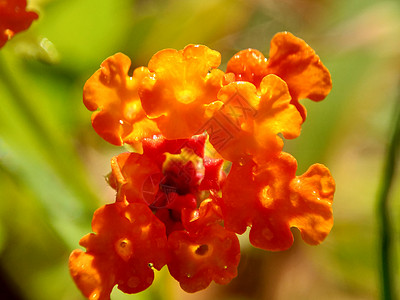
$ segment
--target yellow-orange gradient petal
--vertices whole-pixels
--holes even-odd
[[[238,161],[249,155],[255,157],[256,162],[268,160],[270,156],[276,155],[281,151],[283,144],[282,139],[276,135],[280,132],[286,138],[292,138],[297,137],[300,133],[302,119],[296,108],[290,103],[291,99],[286,83],[278,77],[272,74],[265,77],[260,84],[260,88],[258,91],[254,85],[248,82],[233,82],[223,87],[218,94],[218,99],[225,104],[219,111],[215,113],[207,129],[210,136],[210,141],[218,152],[226,159],[233,161]],[[221,136],[222,132],[226,136]]]
[[[329,93],[332,87],[331,77],[329,72],[313,49],[305,42],[301,39],[296,37],[292,34],[287,32],[283,32],[275,35],[271,41],[271,45],[267,65],[267,74],[275,74],[282,78],[287,83],[295,105],[304,110],[302,115],[305,119],[305,109],[296,101],[306,98],[316,101],[323,100]]]
[[[92,124],[96,132],[104,139],[114,145],[121,145],[125,143],[135,146],[140,145],[140,141],[144,138],[160,133],[155,122],[147,118],[142,108],[138,93],[138,87],[144,77],[149,74],[148,69],[143,67],[135,69],[131,77],[128,73],[131,63],[130,59],[122,53],[118,53],[106,59],[101,65],[101,68],[92,75],[87,81],[84,87],[83,94],[83,101],[86,107],[91,111],[95,111],[92,115]]]
[[[139,90],[140,97],[143,108],[148,116],[156,121],[160,130],[165,137],[169,139],[189,138],[195,134],[201,133],[204,125],[211,115],[206,112],[207,107],[215,101],[217,93],[226,79],[223,71],[216,69],[220,63],[220,54],[216,51],[212,50],[205,46],[199,45],[188,45],[183,50],[165,49],[155,54],[150,61],[148,65],[150,72],[144,79],[142,85]]]

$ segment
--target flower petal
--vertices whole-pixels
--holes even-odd
[[[331,207],[335,185],[329,171],[325,166],[317,164],[312,166],[305,174],[296,177],[295,173],[297,168],[296,160],[290,155],[283,152],[279,157],[269,161],[264,165],[257,165],[251,160],[242,164],[233,164],[222,191],[222,204],[225,226],[228,229],[240,234],[244,232],[247,226],[251,226],[250,235],[250,242],[256,247],[272,251],[278,251],[287,249],[293,244],[293,237],[289,227],[296,227],[300,230],[303,240],[310,244],[319,244],[328,234],[333,224],[332,211]]]
[[[275,35],[271,41],[271,44],[267,66],[267,74],[275,74],[282,78],[287,84],[295,105],[301,107],[297,100],[307,98],[316,101],[321,101],[328,95],[332,87],[332,83],[330,73],[320,60],[313,49],[301,39],[296,37],[290,33],[286,32],[282,32]],[[302,115],[305,119],[305,110]]]
[[[129,202],[141,202],[149,204],[148,201],[152,202],[154,200],[148,198],[157,193],[160,180],[163,177],[161,168],[148,156],[135,153],[126,152],[112,158],[111,163],[112,172],[108,176],[108,180],[110,184],[117,192],[117,201],[127,200]],[[149,188],[153,188],[152,195],[146,193],[150,192]],[[150,187],[148,184],[152,183]]]
[[[26,11],[27,4],[26,0],[9,0],[5,1],[0,1],[0,48],[4,46],[6,42],[10,39],[17,33],[25,30],[30,27],[32,22],[38,18],[38,14],[32,11]]]
[[[324,165],[318,164],[314,164],[302,175],[291,181],[292,201],[295,205],[294,213],[290,221],[290,225],[296,227],[300,230],[303,240],[309,244],[315,245],[321,243],[329,233],[333,225],[332,206],[333,197],[335,190],[335,183],[329,171]]]
[[[248,82],[233,82],[223,87],[218,94],[218,99],[225,104],[213,117],[214,122],[221,128],[211,127],[208,131],[210,137],[210,141],[223,158],[235,162],[237,162],[247,156],[253,156],[258,160],[266,161],[272,156],[277,155],[282,150],[283,144],[282,139],[276,135],[281,132],[285,138],[292,138],[297,137],[300,133],[302,119],[296,108],[290,103],[291,99],[286,83],[281,79],[275,75],[270,74],[263,78],[258,92],[254,85]],[[224,140],[219,139],[220,132],[224,130],[227,134]]]
[[[261,52],[257,50],[248,48],[248,49],[240,51],[236,54],[228,61],[227,68],[227,73],[234,73],[236,81],[246,81],[252,83],[258,88],[262,80],[266,74],[265,71],[267,67],[267,60]]]
[[[220,59],[220,54],[203,45],[190,45],[179,51],[172,49],[163,50],[155,54],[150,61],[148,65],[151,72],[144,80],[139,92],[143,107],[147,115],[156,121],[163,135],[168,139],[172,139],[189,138],[195,134],[201,133],[203,126],[209,118],[205,112],[207,105],[215,101],[217,93],[224,81],[224,72],[214,68],[219,67]]]
[[[237,274],[237,268],[240,258],[240,248],[238,239],[234,233],[226,230],[220,225],[215,224],[213,225],[204,227],[201,231],[195,234],[185,231],[175,231],[169,236],[168,241],[171,257],[168,268],[172,276],[179,281],[181,288],[187,292],[192,293],[204,289],[213,281],[220,284],[228,284]]]
[[[93,233],[87,235],[81,239],[80,244],[86,248],[86,253],[76,249],[71,255],[69,267],[71,274],[79,288],[85,296],[95,299],[108,299],[113,286],[117,284],[119,289],[126,293],[136,293],[142,291],[151,285],[154,278],[154,274],[150,264],[159,270],[167,263],[167,239],[164,225],[152,212],[146,205],[139,203],[128,204],[119,202],[100,207],[95,213],[92,222]]]
[[[72,252],[69,258],[69,267],[70,273],[74,281],[85,297],[94,300],[109,300],[112,289],[115,284],[112,279],[108,274],[110,268],[113,268],[112,263],[109,267],[105,263],[101,263],[101,258],[95,255],[89,254],[77,249]]]
[[[148,69],[143,67],[135,69],[131,78],[128,73],[131,63],[130,59],[122,53],[118,53],[106,59],[101,65],[101,68],[93,74],[85,84],[83,94],[83,100],[86,107],[91,111],[100,110],[92,114],[92,124],[96,132],[105,140],[115,145],[121,145],[125,143],[136,146],[144,138],[160,133],[155,123],[147,118],[142,108],[138,93],[138,87],[144,77],[148,75]]]

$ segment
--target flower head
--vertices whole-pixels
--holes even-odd
[[[114,284],[126,293],[135,293],[149,287],[154,275],[151,266],[158,270],[165,264],[185,292],[196,292],[206,288],[213,281],[220,284],[227,284],[236,276],[240,257],[240,247],[237,235],[245,232],[250,227],[249,240],[256,247],[272,251],[287,250],[293,243],[292,227],[298,228],[304,241],[309,244],[319,244],[326,238],[333,224],[332,205],[335,183],[328,169],[320,164],[314,164],[302,175],[296,176],[297,163],[294,157],[282,151],[284,139],[298,138],[306,111],[297,101],[303,97],[318,101],[326,96],[331,86],[329,73],[311,48],[303,41],[288,33],[280,33],[273,38],[268,61],[259,51],[251,49],[241,51],[228,62],[227,74],[217,69],[220,63],[220,54],[202,45],[189,45],[182,50],[167,49],[154,54],[147,67],[138,68],[129,76],[130,59],[119,53],[104,61],[101,68],[87,82],[84,89],[84,104],[93,112],[92,123],[97,133],[112,144],[121,145],[125,143],[135,146],[136,152],[126,152],[112,158],[108,183],[116,192],[115,202],[101,208],[95,213],[92,226],[95,233],[85,236],[80,243],[87,251],[75,250],[70,256],[70,269],[72,277],[85,296],[92,299],[108,299]]]
[[[25,30],[30,27],[32,22],[38,18],[38,13],[31,11],[26,11],[27,4],[26,0],[0,0],[0,48],[4,46],[7,41],[12,38],[15,34]]]

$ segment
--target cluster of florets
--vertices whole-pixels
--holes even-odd
[[[92,112],[92,126],[102,138],[115,145],[128,144],[135,151],[123,153],[111,159],[111,172],[107,177],[109,185],[117,192],[115,202],[102,206],[93,214],[92,232],[81,239],[80,243],[87,251],[75,250],[70,257],[70,273],[84,295],[91,299],[108,299],[114,286],[126,293],[137,293],[149,287],[154,280],[154,269],[159,270],[166,265],[170,273],[187,293],[205,289],[212,281],[227,285],[236,275],[240,257],[240,247],[237,234],[242,234],[250,227],[249,240],[252,245],[265,250],[278,251],[287,249],[294,243],[290,227],[298,228],[304,241],[309,244],[318,244],[324,240],[333,225],[331,205],[335,188],[334,180],[325,166],[315,163],[302,175],[296,176],[297,162],[291,155],[282,151],[283,140],[299,137],[302,123],[306,120],[306,111],[298,99],[308,98],[315,101],[323,100],[332,88],[330,74],[313,50],[302,40],[286,32],[273,36],[268,60],[254,48],[240,51],[229,60],[226,72],[219,70],[220,53],[201,45],[189,45],[182,50],[167,49],[154,54],[147,67],[136,68],[129,76],[130,58],[120,53],[110,56],[86,83],[84,89],[84,104]]]

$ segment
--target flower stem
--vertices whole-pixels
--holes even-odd
[[[395,173],[398,156],[398,151],[400,136],[400,99],[398,99],[394,108],[394,115],[392,131],[388,147],[380,189],[378,195],[378,223],[380,232],[380,254],[381,284],[381,299],[388,300],[396,299],[396,294],[394,281],[393,264],[393,252],[392,227],[390,215],[389,196]]]

